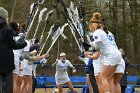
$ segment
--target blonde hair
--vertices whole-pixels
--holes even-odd
[[[95,30],[101,28],[100,20],[101,18],[101,14],[98,12],[94,13],[93,14],[93,15],[89,22],[89,29],[91,30]]]
[[[91,19],[92,20],[93,20],[96,21],[94,20],[99,21],[101,17],[101,14],[98,12],[94,13],[93,14],[93,15]]]

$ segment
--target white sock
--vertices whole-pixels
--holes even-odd
[[[107,93],[111,93],[109,92],[104,92]]]

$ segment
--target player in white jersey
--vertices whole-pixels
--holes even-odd
[[[121,93],[120,82],[121,78],[124,73],[125,67],[125,63],[122,57],[121,59],[121,63],[117,65],[117,67],[114,75],[113,76],[112,80],[109,80],[110,83],[112,83],[112,84],[109,84],[113,87],[112,85],[113,83],[114,86],[114,90],[111,90],[116,92],[114,93]],[[107,36],[109,40],[110,40],[112,45],[114,45],[118,50],[117,44],[116,44],[114,35],[109,31],[107,29],[105,19],[104,19],[102,23],[103,30],[107,33]]]
[[[29,50],[28,52],[27,50],[23,56],[23,59],[24,57],[27,59],[24,59],[24,64],[25,64],[24,67],[24,74],[23,78],[24,76],[24,81],[26,85],[27,88],[25,90],[25,87],[20,88],[22,89],[21,92],[24,93],[23,91],[27,91],[28,93],[32,93],[32,81],[33,83],[32,79],[33,65],[28,63],[30,62],[28,61],[38,61],[47,57],[48,55],[49,54],[45,54],[41,56],[36,56],[37,51],[35,49],[33,52],[32,50],[29,54]]]
[[[62,86],[63,84],[67,84],[67,85],[71,91],[71,93],[74,93],[74,89],[72,84],[70,80],[67,72],[67,68],[69,67],[73,69],[73,72],[77,72],[76,71],[75,67],[71,64],[69,60],[66,60],[66,54],[65,53],[61,53],[60,55],[60,59],[56,61],[56,71],[55,78],[56,82],[59,92],[60,93],[62,93]]]
[[[96,52],[93,53],[93,49],[94,48],[90,47],[88,50],[91,54],[94,54],[94,53],[97,54],[98,55],[95,59],[94,57],[93,63],[94,71],[94,75],[96,80],[96,84],[97,82],[99,92],[103,91],[102,90],[100,86],[101,86],[100,82],[99,81],[99,75],[103,66],[103,61],[104,57],[99,55],[101,54],[99,53],[95,53]],[[90,32],[89,35],[87,37],[88,43],[92,46],[93,44],[94,46],[94,39],[93,32]],[[90,31],[92,30],[89,25],[89,29]],[[98,57],[99,57],[99,58],[98,59]]]
[[[91,21],[90,25],[92,29],[93,33],[94,32],[93,36],[94,34],[94,39],[95,43],[94,47],[97,52],[98,53],[105,57],[103,64],[103,68],[100,74],[100,80],[102,84],[102,88],[104,88],[104,92],[106,93],[110,93],[110,88],[109,84],[108,79],[112,78],[112,77],[115,72],[117,65],[120,64],[121,59],[121,55],[118,49],[115,48],[111,43],[107,37],[107,34],[101,29],[101,25],[100,25],[99,21],[95,20],[97,21]],[[97,57],[96,54],[91,55],[93,56],[87,55],[87,53],[85,53],[85,55],[86,57],[95,59]]]
[[[25,48],[17,50],[13,50],[14,54],[15,70],[14,68],[13,73],[13,92],[15,93],[19,93],[17,89],[17,81],[19,73],[19,64],[20,60],[19,60],[21,55],[23,52],[24,51],[29,51],[28,48],[30,45],[30,44],[27,40],[26,43],[27,41],[27,46]],[[21,37],[19,36],[15,37],[15,39],[17,40]]]
[[[112,93],[112,90],[114,92],[113,88],[114,89],[112,86],[113,86],[113,83],[114,83],[116,93],[120,93],[119,84],[120,79],[122,75],[124,72],[125,65],[123,59],[121,59],[121,63],[118,65],[117,66],[114,76],[114,80],[115,82],[111,82],[112,84],[110,84],[111,88],[110,86],[111,89],[112,87],[111,93]],[[114,35],[110,32],[107,31],[106,26],[107,25],[102,24],[103,28],[103,29],[107,34],[108,39],[110,40],[112,45],[114,45],[118,50],[115,40]],[[93,63],[95,67],[95,76],[98,77],[100,72],[101,72],[102,64],[103,66],[102,61],[104,60],[100,60],[99,62],[100,57],[97,62]],[[109,82],[110,83],[110,81],[112,81],[112,79],[110,79]],[[97,66],[101,65],[100,66],[100,67]]]
[[[99,54],[98,53],[99,58],[93,60],[94,74],[96,80],[96,84],[97,82],[99,92],[101,93],[102,91],[101,85],[99,81],[99,76],[101,71],[103,67],[103,61],[104,57]],[[88,40],[89,44],[92,44],[90,45],[94,44],[93,32],[91,33],[90,34],[90,39],[89,42]],[[93,49],[91,46],[88,51],[92,53],[93,55]],[[89,29],[90,31],[90,28]]]
[[[121,59],[121,63],[117,65],[117,67],[114,75],[113,76],[112,80],[109,81],[113,83],[109,85],[113,85],[112,84],[114,85],[114,89],[115,93],[121,93],[120,82],[120,81],[125,69],[125,63],[122,57]],[[108,31],[107,35],[109,40],[110,40],[113,45],[118,49],[117,44],[116,44],[114,35],[109,31]]]

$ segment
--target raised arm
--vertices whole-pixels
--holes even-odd
[[[26,45],[27,47],[27,43],[23,40],[24,41],[15,41],[14,36],[14,31],[12,30],[13,29],[7,26],[7,31],[6,29],[5,36],[7,37],[7,41],[10,48],[13,49],[20,49],[25,47]]]

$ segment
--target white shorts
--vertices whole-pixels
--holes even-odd
[[[55,76],[55,80],[57,85],[64,84],[70,81],[70,80],[68,76],[66,77],[58,77],[60,78],[56,77]]]
[[[97,67],[94,67],[94,76],[98,76],[100,73],[102,68],[99,67],[99,66],[95,66]]]
[[[13,73],[18,75],[19,73],[19,67],[15,66],[15,70],[14,68]]]
[[[24,75],[28,75],[32,76],[33,66],[34,65],[29,65],[28,63],[29,61],[28,60],[24,60]]]
[[[14,74],[19,74],[19,58],[14,58],[14,62],[15,68],[13,71]]]
[[[114,66],[120,64],[121,60],[122,57],[120,53],[115,53],[117,54],[110,54],[106,55],[103,63],[105,64],[103,65],[107,65]]]
[[[24,69],[23,71],[19,71],[19,75],[17,76],[23,77],[24,73]]]
[[[98,76],[100,73],[103,67],[103,65],[104,57],[102,57],[100,56],[97,60],[93,60],[94,73],[94,76]]]
[[[121,62],[121,64],[118,64],[116,69],[115,73],[124,73],[125,67],[125,63],[122,57]]]
[[[28,75],[32,76],[32,70],[25,68],[24,69],[24,75]]]

